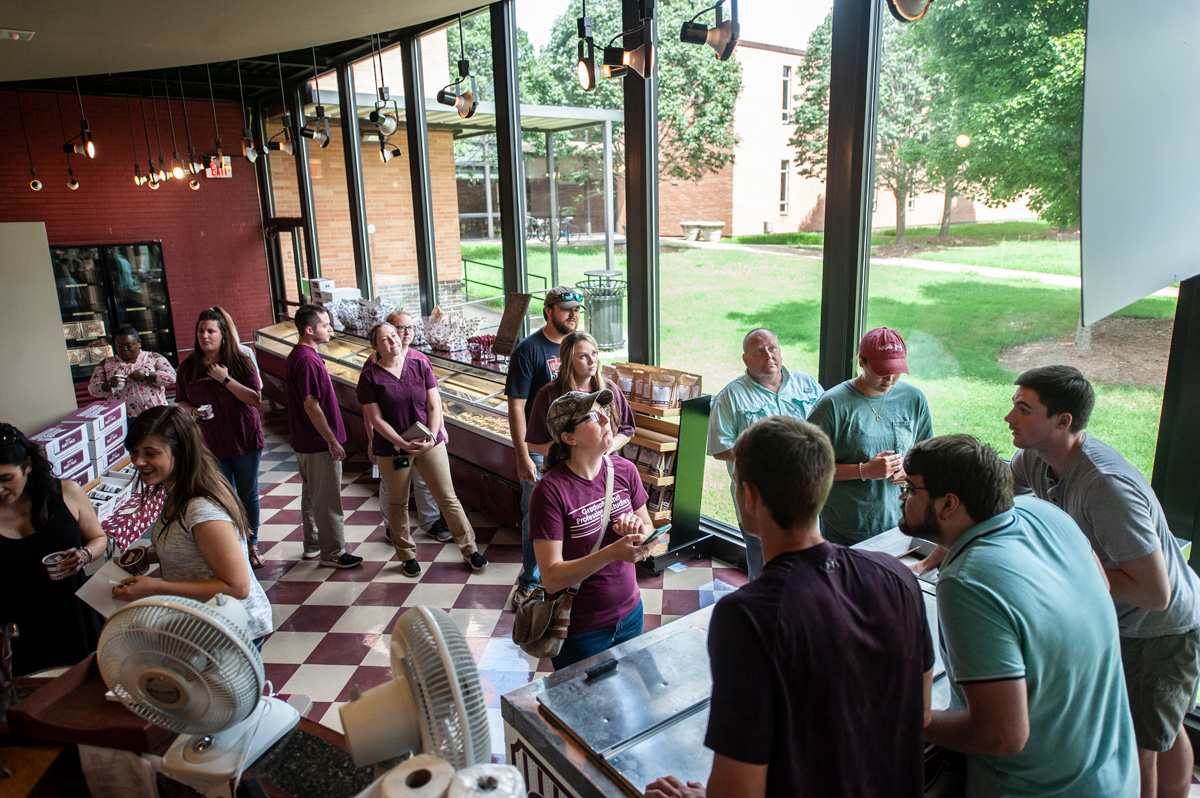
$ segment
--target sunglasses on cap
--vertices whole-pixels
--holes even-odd
[[[18,430],[10,424],[4,423],[0,425],[0,446],[6,447],[14,444],[20,442],[21,436]]]
[[[573,301],[583,303],[583,297],[579,291],[572,291],[559,294],[551,293],[546,295],[545,304],[556,304],[562,302]]]

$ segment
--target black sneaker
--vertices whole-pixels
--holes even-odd
[[[464,556],[464,562],[474,571],[479,571],[486,567],[489,564],[482,554],[477,551],[468,556]]]
[[[415,558],[402,562],[402,570],[404,574],[409,577],[417,577],[421,572],[421,567]]]
[[[322,558],[319,564],[323,567],[342,569],[347,569],[360,566],[364,558],[344,552],[335,559],[328,559]]]
[[[451,532],[443,518],[439,517],[427,531],[428,536],[435,538],[438,542],[445,543],[451,541],[453,537]]]

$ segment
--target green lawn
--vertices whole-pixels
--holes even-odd
[[[1074,276],[1080,277],[1080,242],[1039,240],[1004,242],[987,246],[963,246],[948,248],[940,251],[919,253],[911,256],[916,259],[1024,271]]]
[[[1014,450],[1002,417],[1010,408],[1015,374],[997,365],[1002,348],[1051,336],[1069,336],[1075,328],[1079,303],[1079,290],[1051,287],[1027,279],[1005,280],[965,274],[946,274],[902,267],[877,266],[872,269],[867,323],[870,327],[885,325],[901,331],[909,345],[910,381],[927,393],[937,434],[966,431],[995,446],[1007,458]],[[774,254],[663,248],[661,256],[661,289],[662,359],[665,366],[703,374],[705,390],[713,394],[742,372],[740,341],[746,331],[757,326],[769,327],[779,336],[787,366],[817,373],[822,263]],[[1151,472],[1161,403],[1161,389],[1097,385],[1097,404],[1089,429],[1124,454],[1147,475]],[[708,460],[704,497],[704,512],[732,523],[734,518],[725,465]],[[575,283],[589,269],[603,268],[603,248],[569,247],[560,251],[560,283]],[[1176,300],[1153,297],[1134,303],[1119,315],[1142,317],[1171,317]],[[530,249],[531,272],[547,274],[549,270],[549,251]],[[499,263],[498,247],[491,258],[464,246],[464,257]]]

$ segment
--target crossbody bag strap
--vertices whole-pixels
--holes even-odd
[[[589,554],[594,554],[600,547],[610,521],[614,486],[614,470],[610,455],[604,455],[604,463],[607,470],[605,496],[600,532]],[[580,581],[567,590],[572,595],[577,593],[582,583]]]

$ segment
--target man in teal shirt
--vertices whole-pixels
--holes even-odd
[[[967,797],[1038,796],[1042,798],[1133,798],[1139,794],[1140,775],[1122,667],[1117,625],[1105,579],[1087,540],[1069,516],[1051,504],[1029,497],[1013,498],[1013,474],[993,450],[967,435],[948,435],[917,443],[906,456],[901,530],[946,546],[937,588],[941,643],[952,692],[950,709],[935,712],[925,731],[927,741],[967,754]]]
[[[822,386],[807,373],[789,370],[783,366],[782,355],[777,338],[771,331],[761,328],[749,331],[743,340],[743,360],[747,372],[726,386],[715,398],[710,414],[707,451],[709,455],[726,463],[731,479],[731,489],[736,513],[736,486],[733,482],[733,448],[740,433],[759,420],[774,416],[792,417],[806,419],[823,392]],[[761,573],[764,563],[760,540],[743,534],[747,550],[747,568],[751,581]]]

